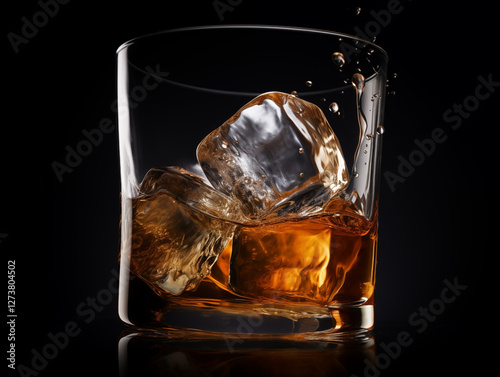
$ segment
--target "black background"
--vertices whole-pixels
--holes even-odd
[[[4,4],[2,13],[3,121],[0,136],[1,170],[0,252],[6,272],[8,259],[16,262],[16,364],[30,366],[34,349],[40,351],[49,341],[48,334],[61,332],[71,320],[82,330],[39,372],[39,376],[88,375],[105,371],[111,376],[118,374],[118,339],[124,327],[117,318],[116,297],[88,322],[76,312],[78,307],[107,287],[118,267],[119,235],[119,170],[116,131],[106,135],[101,143],[59,182],[51,166],[53,161],[64,162],[67,146],[75,146],[82,138],[82,130],[96,129],[103,118],[116,119],[111,105],[115,97],[116,75],[115,50],[125,41],[144,34],[182,26],[253,23],[310,27],[354,34],[356,25],[362,29],[374,18],[370,11],[386,10],[388,1],[233,1],[232,9],[219,16],[212,1],[71,1],[59,8],[27,43],[20,44],[17,54],[7,36],[11,32],[22,36],[23,16],[30,20],[41,8],[35,0]],[[389,52],[389,72],[398,74],[388,89],[397,93],[387,97],[382,171],[397,173],[400,155],[406,158],[417,148],[414,139],[428,139],[436,128],[442,128],[447,137],[404,182],[396,183],[393,191],[382,177],[375,341],[390,343],[403,331],[410,332],[414,340],[380,375],[439,375],[473,371],[476,375],[495,365],[494,345],[485,341],[496,338],[495,275],[486,273],[495,263],[498,246],[489,243],[491,207],[496,204],[496,169],[491,162],[497,149],[498,86],[487,99],[477,101],[477,109],[460,118],[460,127],[454,130],[443,118],[444,112],[474,95],[480,76],[499,82],[496,8],[480,2],[441,2],[400,0],[402,11],[392,16],[390,23],[379,31],[376,42]],[[411,315],[440,297],[446,279],[468,286],[421,334],[408,322]],[[9,362],[1,358],[10,375],[19,375],[6,367]],[[362,7],[361,15],[355,16],[354,7]],[[4,325],[5,339],[9,329]]]

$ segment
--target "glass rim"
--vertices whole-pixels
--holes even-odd
[[[292,26],[257,24],[228,24],[226,25],[206,25],[186,27],[177,28],[160,31],[147,34],[133,38],[121,44],[116,51],[116,54],[120,53],[121,51],[134,44],[148,38],[167,34],[187,31],[235,29],[246,29],[279,30],[297,32],[302,32],[325,35],[334,36],[340,38],[346,38],[351,40],[360,42],[373,48],[378,50],[388,61],[389,57],[387,52],[380,46],[373,42],[356,36],[345,33],[328,30],[313,28]]]

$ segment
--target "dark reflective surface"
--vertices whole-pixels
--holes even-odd
[[[121,335],[118,345],[120,377],[145,376],[165,377],[170,376],[332,376],[342,376],[363,375],[363,367],[375,361],[375,340],[371,335],[366,342],[350,344],[320,343],[310,342],[235,340],[228,339],[197,341],[175,341],[166,339],[159,335],[125,331]]]

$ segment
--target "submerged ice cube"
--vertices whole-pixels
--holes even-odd
[[[180,168],[167,167],[150,169],[143,181],[140,190],[142,195],[133,200],[133,217],[131,270],[157,290],[161,289],[177,296],[186,290],[194,290],[204,277],[209,275],[211,268],[232,237],[236,227],[234,223],[226,221],[230,218],[238,218],[239,210],[239,203],[209,187],[201,179]]]
[[[295,96],[277,92],[270,92],[258,96],[243,107],[221,126],[208,135],[199,145],[197,151],[198,160],[207,178],[215,188],[241,202],[249,217],[255,219],[286,215],[292,213],[301,215],[310,214],[319,210],[333,197],[346,187],[348,180],[348,173],[340,145],[323,113],[318,107]]]

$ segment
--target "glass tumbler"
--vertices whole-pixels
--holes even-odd
[[[220,338],[237,341],[249,338],[331,341],[364,340],[374,323],[374,294],[378,230],[378,194],[386,78],[388,57],[384,50],[369,41],[334,32],[293,27],[229,25],[177,29],[137,38],[122,45],[117,51],[119,139],[121,183],[121,230],[119,316],[124,323],[137,329],[161,332],[165,337]]]

